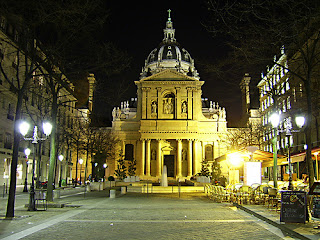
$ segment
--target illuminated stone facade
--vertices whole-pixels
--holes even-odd
[[[163,166],[167,165],[168,177],[183,179],[189,178],[200,172],[202,160],[207,160],[211,162],[216,158],[226,153],[226,138],[227,132],[226,111],[216,103],[201,98],[202,92],[201,88],[204,83],[200,78],[194,66],[194,62],[189,53],[178,44],[174,36],[175,31],[169,13],[169,17],[164,30],[164,38],[160,45],[149,54],[141,73],[140,80],[135,81],[137,88],[137,98],[133,98],[129,101],[121,103],[120,107],[114,108],[113,113],[112,132],[121,139],[123,152],[126,160],[136,159],[137,163],[137,174],[142,179],[158,179],[162,176]]]

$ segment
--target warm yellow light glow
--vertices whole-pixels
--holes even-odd
[[[79,164],[82,164],[83,163],[83,159],[79,159]]]
[[[237,152],[232,153],[228,154],[228,156],[229,162],[233,165],[231,166],[238,167],[239,167],[243,161],[243,158],[241,154]]]

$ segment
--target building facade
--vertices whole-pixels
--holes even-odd
[[[159,179],[163,172],[164,165],[166,165],[168,177],[178,179],[186,179],[196,175],[201,169],[202,161],[212,162],[216,158],[226,153],[227,147],[226,137],[227,131],[226,110],[218,104],[203,98],[201,89],[204,83],[200,78],[194,65],[194,61],[187,50],[181,47],[175,39],[175,31],[169,12],[169,16],[164,31],[164,38],[158,47],[151,51],[145,62],[139,80],[135,81],[137,88],[137,97],[122,103],[120,107],[113,108],[112,132],[122,141],[122,149],[125,160],[137,160],[137,174],[142,179]]]
[[[25,76],[26,72],[31,75],[30,81],[26,87],[22,110],[22,119],[28,121],[32,127],[36,125],[39,126],[39,135],[41,128],[41,122],[45,120],[50,120],[52,115],[51,109],[53,97],[51,93],[48,79],[50,75],[44,66],[40,64],[41,61],[45,62],[46,57],[38,45],[36,40],[32,40],[32,44],[29,44],[29,51],[34,50],[37,54],[39,62],[32,60],[24,55],[23,47],[20,47],[24,40],[14,26],[4,17],[0,16],[0,63],[1,67],[0,80],[0,149],[0,184],[10,184],[10,177],[13,147],[15,117],[18,94],[15,90],[14,86],[22,86],[27,77]],[[66,76],[60,71],[58,67],[53,66],[54,76],[52,83],[56,86],[58,107],[57,118],[57,138],[56,145],[57,157],[55,169],[55,180],[56,186],[61,179],[67,181],[72,178],[72,159],[75,152],[71,143],[68,144],[66,140],[69,135],[76,131],[76,122],[80,119],[85,120],[88,116],[88,110],[83,109],[79,110],[76,106],[77,100],[74,93],[74,86]],[[45,141],[40,141],[35,146],[35,167],[34,172],[37,180],[44,182],[48,180],[50,149],[50,138]],[[24,184],[26,180],[29,185],[32,178],[33,152],[27,157],[23,151],[27,148],[33,149],[31,141],[25,141],[21,135],[19,151],[19,157],[17,167],[17,184]],[[26,70],[26,61],[30,63],[34,63],[34,71],[30,68]],[[94,85],[94,76],[90,74],[89,79],[90,85]],[[62,161],[57,160],[59,155],[65,156]],[[30,130],[27,137],[32,137],[32,131]],[[91,91],[90,106],[92,103],[92,97],[93,93]]]
[[[304,108],[301,102],[303,94],[303,86],[301,82],[297,83],[290,74],[288,70],[289,62],[288,56],[282,47],[280,56],[278,59],[274,59],[275,64],[271,68],[267,66],[267,71],[265,75],[262,74],[262,78],[258,85],[260,96],[259,101],[260,99],[261,120],[264,126],[270,126],[270,117],[272,113],[276,112],[281,115],[281,119],[279,127],[279,133],[277,145],[277,150],[285,149],[289,144],[301,150],[303,149],[304,142],[303,131],[299,135],[297,131],[293,134],[286,134],[286,129],[295,129],[299,128],[295,124],[294,116]],[[268,129],[270,130],[265,132],[264,141],[267,143],[264,150],[267,151],[272,152],[272,145],[271,140],[273,137],[273,132],[271,128]]]

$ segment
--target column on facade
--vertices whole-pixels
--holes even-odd
[[[158,139],[157,142],[157,150],[156,165],[156,176],[160,177],[162,175],[161,170],[162,172],[161,156],[161,140]]]
[[[197,100],[199,99],[201,100],[202,90],[201,92],[201,87],[197,86],[197,88],[195,89],[193,93],[193,97],[194,107],[193,107],[195,116],[194,117],[193,119],[198,119],[200,115],[198,114],[202,112],[202,101],[201,101]]]
[[[147,100],[149,100],[148,97],[148,93],[150,89],[151,88],[143,87],[142,90],[142,100],[143,98],[142,105],[142,119],[147,119],[147,110],[149,101]]]
[[[161,118],[163,106],[160,96],[161,90],[163,88],[159,87],[158,87],[156,88],[157,92],[157,119]]]
[[[196,175],[197,173],[197,140],[193,140],[193,175]]]
[[[193,119],[193,92],[191,87],[188,87],[187,90],[187,94],[188,100],[187,109],[188,107],[187,113],[188,117],[186,118],[191,119]]]
[[[122,153],[125,157],[125,145],[126,145],[125,141],[122,141]]]
[[[151,168],[151,140],[148,139],[146,142],[146,167],[145,165],[146,169],[146,176],[150,176]]]
[[[205,144],[202,140],[201,142],[201,146],[202,148],[201,157],[202,161],[205,160],[205,156],[206,158],[205,153]]]
[[[176,89],[176,97],[175,106],[176,104],[175,111],[175,115],[177,119],[181,119],[181,93],[180,89],[182,88],[179,87],[174,88]]]
[[[189,139],[188,142],[188,146],[187,161],[187,173],[188,177],[192,176],[192,140]]]
[[[141,140],[141,173],[139,174],[144,175],[145,173],[145,140]]]
[[[183,140],[179,139],[177,141],[177,170],[176,175],[177,177],[181,177],[182,175],[182,141]]]

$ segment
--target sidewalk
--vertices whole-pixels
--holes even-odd
[[[272,225],[289,234],[293,237],[300,239],[309,239],[320,240],[320,229],[313,229],[320,224],[320,219],[314,218],[313,217],[308,221],[305,224],[301,223],[286,223],[280,222],[280,212],[273,209],[268,209],[268,207],[264,205],[250,205],[252,204],[245,205],[241,205],[234,203],[235,206],[260,219]]]

